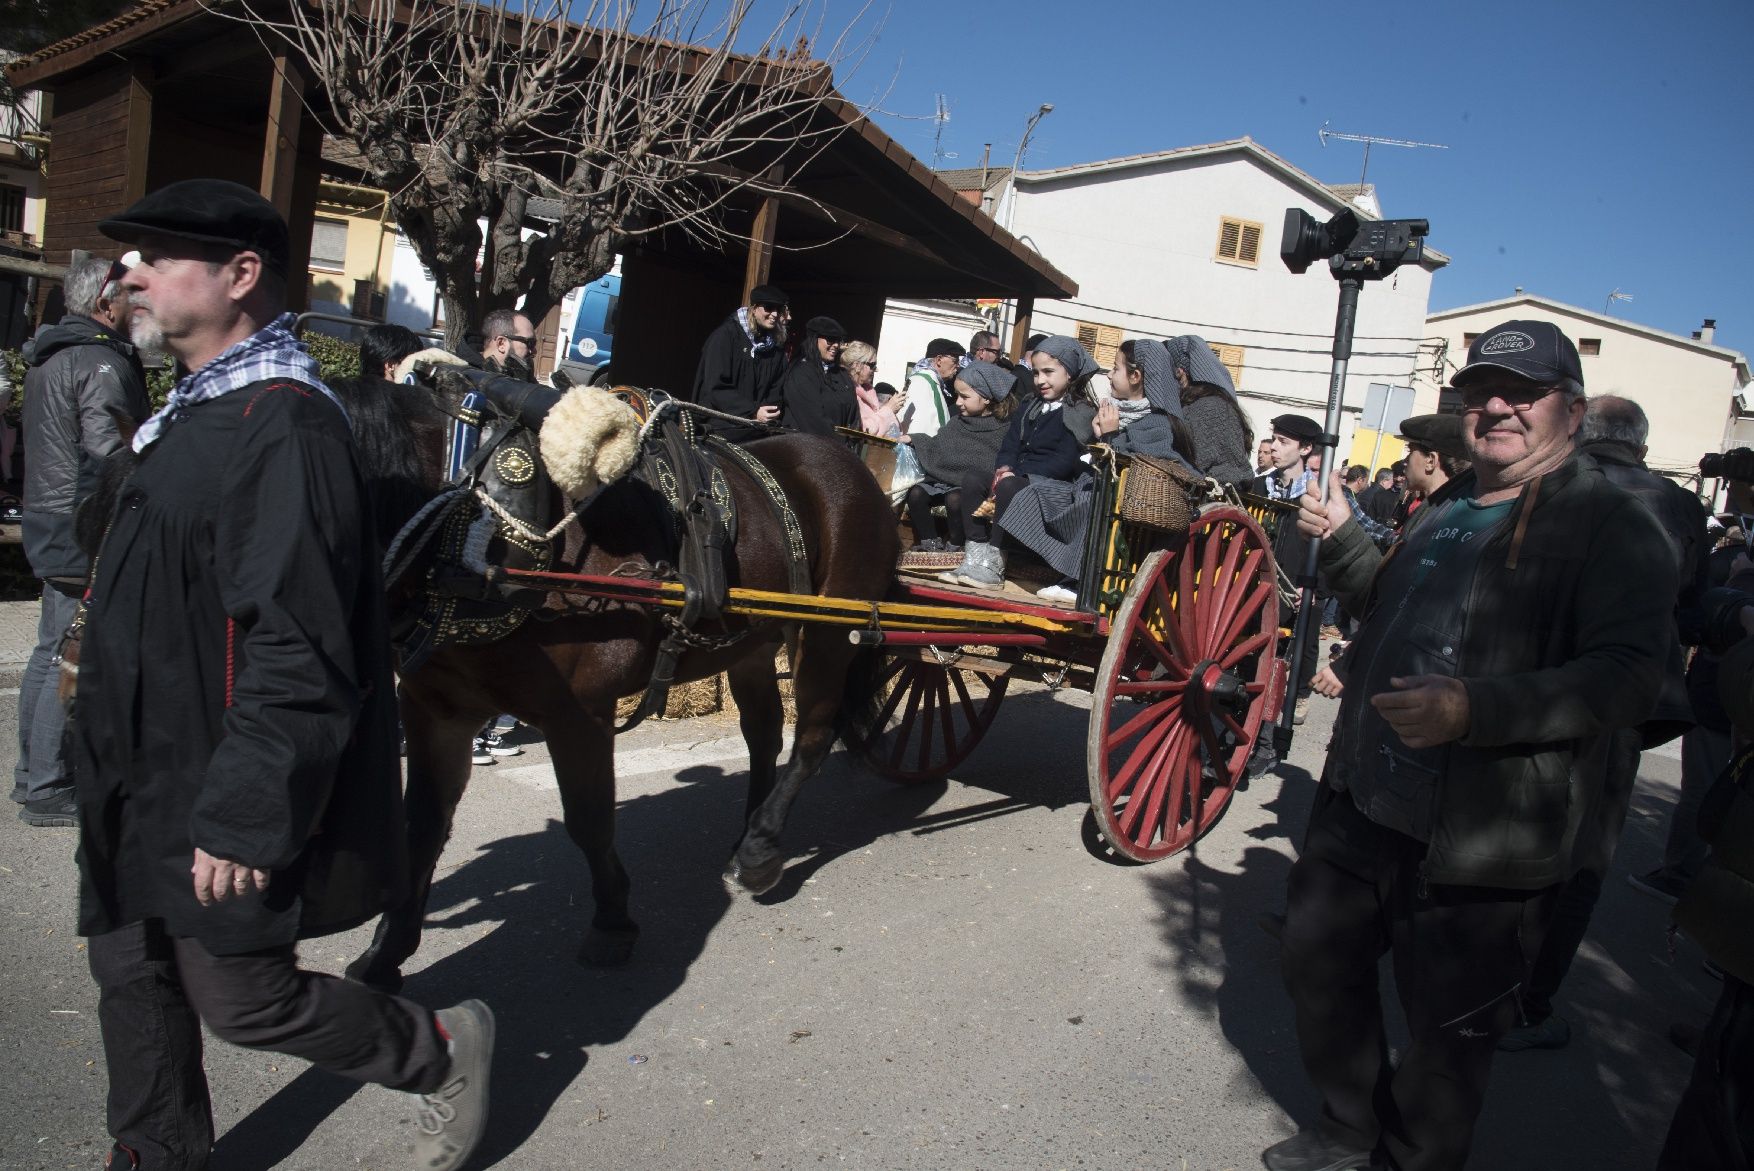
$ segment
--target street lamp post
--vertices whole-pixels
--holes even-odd
[[[1009,234],[1013,225],[1017,193],[1016,178],[1029,140],[1034,130],[1042,118],[1054,110],[1053,104],[1044,102],[1029,119],[1020,140],[1009,176],[1006,209],[1005,229]],[[1014,321],[1016,301],[1012,301],[1013,317]]]

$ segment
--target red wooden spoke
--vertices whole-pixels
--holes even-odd
[[[1225,551],[1217,533],[1208,531],[1202,534],[1202,555],[1199,584],[1201,596],[1197,599],[1198,627],[1200,638],[1209,645],[1216,626],[1216,617],[1228,586],[1228,577],[1221,584],[1218,568],[1221,553]]]
[[[1196,660],[1189,652],[1189,645],[1175,619],[1175,606],[1163,578],[1159,576],[1152,579],[1149,587],[1151,600],[1155,602],[1161,628],[1173,646],[1172,653],[1177,660],[1176,667],[1184,677]],[[1152,645],[1153,653],[1163,653],[1158,641],[1149,631],[1141,622],[1140,629]]]
[[[1117,694],[1127,696],[1173,692],[1179,692],[1185,689],[1188,682],[1184,679],[1154,679],[1119,683],[1116,688]]]
[[[919,735],[916,771],[924,771],[930,759],[931,750],[936,731],[935,719],[937,704],[936,682],[929,671],[921,671],[919,689],[921,696],[921,708],[917,725]]]
[[[1220,666],[1227,670],[1237,665],[1248,656],[1266,648],[1274,640],[1271,633],[1264,632],[1251,637],[1235,647],[1220,662]]]
[[[875,721],[849,731],[848,740],[883,776],[901,783],[918,783],[942,778],[974,749],[995,717],[1007,687],[1008,677],[958,667],[953,660],[941,663],[920,660],[907,653],[897,653],[883,666],[880,675],[890,687]],[[971,680],[980,679],[986,693],[977,693]]]
[[[1226,637],[1239,613],[1246,613],[1250,607],[1251,592],[1247,587],[1247,580],[1254,576],[1266,554],[1266,550],[1258,548],[1250,551],[1242,566],[1238,569],[1235,584],[1227,595],[1226,604],[1213,629],[1213,645],[1223,646],[1234,640],[1233,635]],[[1233,542],[1234,548],[1240,548],[1244,542]]]
[[[1124,763],[1113,771],[1113,780],[1106,790],[1104,796],[1111,806],[1125,793],[1129,785],[1141,775],[1140,771],[1145,761],[1160,748],[1163,742],[1180,724],[1176,721],[1166,718],[1157,721],[1133,746]],[[1117,755],[1124,750],[1118,737],[1111,740],[1113,754]]]
[[[1259,623],[1264,614],[1270,618],[1270,629],[1276,638],[1277,627],[1276,586],[1270,583],[1262,583],[1252,591],[1234,616],[1229,626],[1222,632],[1222,636],[1216,645],[1225,647],[1233,645],[1244,629],[1252,623]],[[1267,607],[1272,607],[1269,615]]]
[[[1105,743],[1112,748],[1118,749],[1133,738],[1143,727],[1154,722],[1166,722],[1174,715],[1181,700],[1180,695],[1173,695],[1166,699],[1144,705],[1143,709],[1119,727],[1108,732]]]
[[[890,719],[909,690],[913,675],[914,665],[911,661],[898,659],[900,679],[896,681],[876,719],[871,733],[873,737],[879,736],[886,730]]]
[[[908,695],[905,712],[896,733],[896,743],[892,751],[891,760],[892,767],[899,769],[914,730],[922,693],[925,689],[920,684],[920,670],[909,671],[907,689]]]
[[[947,675],[956,692],[960,708],[972,728],[979,723],[979,713],[960,671],[947,671]]]
[[[957,739],[955,731],[954,712],[951,700],[949,678],[952,672],[944,671],[939,674],[935,682],[938,695],[940,722],[943,737],[945,757],[953,756],[957,749]],[[922,764],[922,770],[926,767]]]
[[[1157,824],[1163,809],[1167,776],[1165,764],[1171,757],[1186,726],[1178,723],[1174,725],[1169,735],[1151,756],[1147,765],[1140,770],[1138,782],[1133,785],[1129,801],[1120,813],[1119,826],[1123,833],[1137,845],[1149,845],[1152,831]]]
[[[1187,807],[1189,812],[1187,840],[1191,841],[1200,834],[1203,808],[1203,797],[1201,791],[1202,771],[1201,762],[1196,754],[1191,754],[1185,766],[1187,779],[1188,793]]]

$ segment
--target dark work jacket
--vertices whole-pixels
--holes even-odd
[[[1015,474],[1073,482],[1085,469],[1082,457],[1093,438],[1094,406],[1083,402],[1068,402],[1059,411],[1042,410],[1046,404],[1039,398],[1015,410],[997,456],[997,467],[1009,468]]]
[[[146,918],[162,919],[173,936],[195,938],[215,954],[239,954],[355,926],[399,901],[407,882],[394,690],[376,545],[346,422],[332,401],[296,382],[256,383],[183,410],[124,483],[98,558],[83,646],[71,743],[80,813],[80,933],[98,935]],[[189,869],[195,849],[272,873],[270,889],[203,908],[194,897]]]
[[[1743,982],[1754,983],[1754,934],[1747,929],[1754,920],[1754,764],[1744,761],[1731,783],[1719,782],[1707,800],[1715,816],[1701,816],[1700,828],[1712,851],[1700,874],[1687,887],[1673,911],[1674,923],[1701,946],[1710,960]],[[1754,639],[1745,638],[1722,654],[1719,699],[1745,738],[1754,732]]]
[[[799,431],[831,438],[840,438],[834,430],[838,426],[861,431],[861,420],[856,393],[849,373],[838,365],[826,368],[814,355],[798,359],[788,370],[781,384],[782,422]],[[815,350],[814,337],[806,334],[804,341],[810,353]]]
[[[1676,636],[1671,650],[1657,711],[1642,729],[1642,747],[1648,749],[1679,736],[1695,723],[1687,691],[1680,624],[1682,611],[1697,604],[1697,594],[1703,590],[1709,541],[1706,528],[1707,512],[1698,498],[1677,484],[1648,470],[1632,446],[1616,441],[1600,441],[1583,446],[1580,451],[1594,461],[1607,479],[1628,491],[1649,509],[1668,539],[1673,553],[1680,586],[1676,601]]]
[[[1522,490],[1506,520],[1490,532],[1469,579],[1432,582],[1441,594],[1391,645],[1381,638],[1398,598],[1378,597],[1375,587],[1385,560],[1421,547],[1421,533],[1444,509],[1421,508],[1403,541],[1385,554],[1350,520],[1321,543],[1321,569],[1337,596],[1362,624],[1342,667],[1347,683],[1327,764],[1325,781],[1348,790],[1356,806],[1375,822],[1429,842],[1420,873],[1434,883],[1535,890],[1567,880],[1581,819],[1599,798],[1601,771],[1578,768],[1595,738],[1644,723],[1655,709],[1673,633],[1674,564],[1661,529],[1634,497],[1609,481],[1588,457],[1575,457]],[[1467,692],[1471,724],[1463,737],[1436,750],[1408,751],[1369,702],[1391,675],[1433,674],[1460,679]],[[1444,487],[1441,499],[1473,495],[1475,476],[1470,471]]]
[[[26,555],[37,577],[84,582],[88,563],[74,536],[74,514],[79,503],[94,491],[103,460],[122,445],[116,414],[137,423],[150,413],[142,366],[133,346],[91,318],[69,313],[59,324],[42,329],[23,349],[27,365],[21,418],[26,457],[21,531]]]
[[[781,403],[780,384],[786,364],[782,346],[774,346],[752,357],[750,341],[734,313],[709,334],[703,346],[692,393],[692,401],[714,410],[753,420],[758,407]],[[767,431],[709,418],[708,429],[734,442],[744,442],[767,435]]]

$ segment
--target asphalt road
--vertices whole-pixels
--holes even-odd
[[[948,785],[900,788],[857,770],[838,754],[800,799],[786,837],[794,858],[781,887],[759,900],[728,894],[718,875],[741,815],[743,761],[733,722],[717,719],[646,725],[623,742],[619,834],[644,932],[633,964],[612,972],[585,971],[572,962],[588,903],[584,865],[558,825],[559,806],[540,746],[475,774],[435,888],[426,944],[409,968],[408,994],[435,1007],[478,994],[498,1011],[494,1117],[475,1167],[528,1168],[1244,1168],[1312,1111],[1271,942],[1254,923],[1260,911],[1278,908],[1334,706],[1320,699],[1282,775],[1256,782],[1194,851],[1148,868],[1098,862],[1083,846],[1085,695],[1014,691],[983,750]],[[1621,854],[1560,1007],[1576,1029],[1568,1050],[1500,1057],[1471,1168],[1651,1168],[1689,1065],[1664,1036],[1671,1019],[1703,1020],[1717,992],[1688,942],[1670,958],[1664,908],[1629,889],[1621,875],[1653,866],[1679,774],[1676,758],[1648,755]],[[93,990],[73,923],[73,831],[32,829],[0,816],[0,1034],[13,1064],[0,1078],[0,1167],[17,1170],[101,1165],[105,1081]],[[412,1126],[405,1095],[345,1083],[290,1059],[209,1043],[221,1170],[406,1168]],[[363,931],[307,944],[306,964],[337,973],[365,941]],[[14,741],[11,694],[0,694],[0,744]]]

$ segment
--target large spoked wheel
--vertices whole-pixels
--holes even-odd
[[[918,784],[942,779],[972,753],[995,719],[1009,684],[1008,665],[987,658],[976,659],[958,652],[911,648],[884,653],[875,700],[848,740],[882,776],[902,784]]]
[[[1142,564],[1113,623],[1094,692],[1088,754],[1092,807],[1098,829],[1117,854],[1146,863],[1170,856],[1194,842],[1216,822],[1245,773],[1249,754],[1273,706],[1278,607],[1275,570],[1264,532],[1244,511],[1222,505],[1208,508],[1193,521],[1183,549],[1151,553]]]

